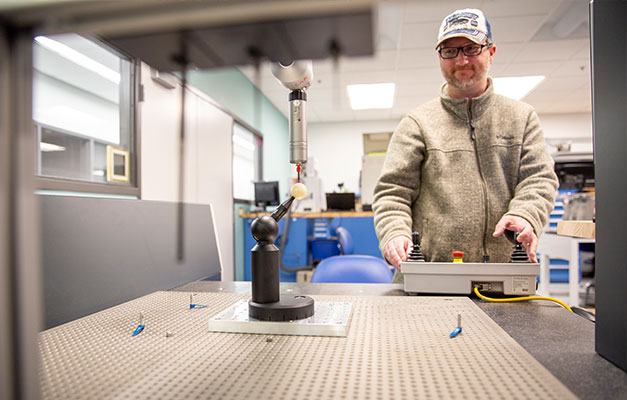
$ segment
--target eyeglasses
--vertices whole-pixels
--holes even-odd
[[[492,45],[490,44],[481,45],[477,44],[474,44],[461,47],[443,47],[438,50],[438,52],[443,59],[451,59],[456,58],[461,50],[465,56],[475,56],[479,55],[482,51],[484,47],[489,47]]]

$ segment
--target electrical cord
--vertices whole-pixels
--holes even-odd
[[[478,285],[474,285],[474,293],[481,299],[486,301],[495,302],[514,302],[518,301],[541,300],[546,300],[555,302],[559,304],[571,312],[573,311],[567,304],[560,300],[553,298],[549,297],[537,296],[521,297],[511,298],[497,299],[484,296],[479,291]]]

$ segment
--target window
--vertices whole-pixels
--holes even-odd
[[[38,157],[37,174],[44,178],[40,184],[40,188],[128,194],[136,193],[136,154],[134,121],[135,115],[135,65],[130,58],[124,56],[102,42],[70,33],[60,35],[35,37],[33,47],[33,119],[38,140]],[[67,187],[70,181],[83,183],[79,186]]]
[[[257,135],[242,125],[234,122],[233,130],[233,198],[237,200],[254,201],[254,182],[261,180],[261,160],[262,138]]]

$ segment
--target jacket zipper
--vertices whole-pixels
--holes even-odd
[[[480,175],[481,182],[484,202],[484,218],[482,242],[483,262],[487,262],[489,258],[487,251],[486,241],[488,220],[488,205],[487,186],[481,167],[479,157],[479,153],[476,140],[475,129],[471,106],[471,99],[469,98],[467,102],[467,109],[468,119],[470,131],[470,138],[474,146],[478,170]]]

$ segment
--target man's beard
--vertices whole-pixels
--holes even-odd
[[[450,73],[442,68],[442,72],[444,77],[448,84],[458,89],[465,89],[471,87],[486,77],[488,72],[488,67],[486,64],[485,68],[480,64],[478,65],[472,65],[462,68],[456,68]],[[469,79],[465,80],[461,80],[455,77],[455,72],[462,70],[468,70],[466,69],[474,71],[474,75]]]

